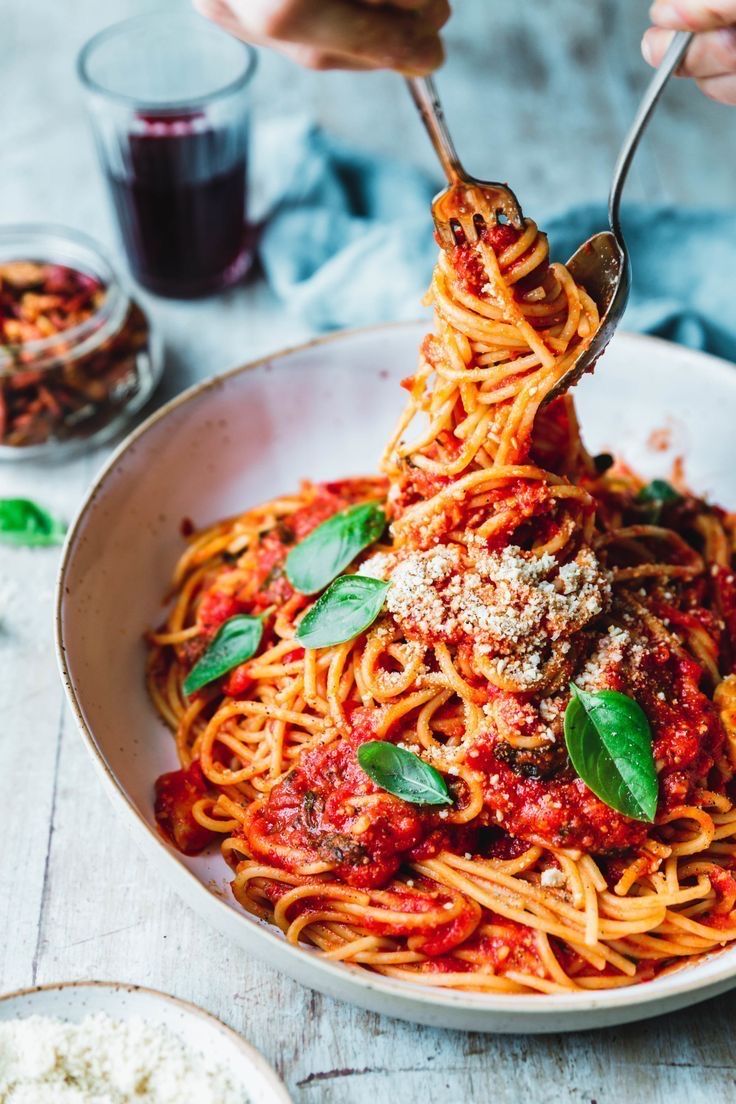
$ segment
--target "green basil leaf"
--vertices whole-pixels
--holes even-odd
[[[20,498],[0,498],[0,541],[20,546],[48,546],[63,543],[66,526],[54,518],[45,510],[31,500]]]
[[[666,503],[677,502],[681,500],[681,495],[666,481],[659,479],[655,479],[641,489],[636,496],[638,502],[647,503],[653,502]]]
[[[452,800],[443,776],[434,768],[415,754],[386,741],[370,741],[359,746],[357,754],[359,764],[368,776],[382,789],[413,804],[437,805],[451,804]]]
[[[345,642],[357,636],[371,625],[380,613],[389,584],[371,577],[356,575],[346,575],[336,579],[305,614],[297,629],[296,638],[305,648],[321,648]]]
[[[606,690],[588,693],[571,684],[572,696],[565,713],[564,722],[565,741],[574,768],[586,785],[608,806],[633,819],[652,822],[656,814],[659,785],[652,752],[652,732],[646,715],[636,701],[622,693]]]
[[[353,506],[336,514],[320,525],[290,551],[286,559],[286,573],[293,586],[303,594],[313,594],[322,590],[346,568],[360,552],[379,539],[386,526],[386,517],[382,508],[374,501]]]
[[[682,502],[682,496],[666,481],[659,479],[655,479],[645,486],[638,492],[635,501],[646,508],[650,523],[655,524],[659,523],[664,505]]]
[[[190,695],[252,657],[257,650],[261,640],[263,629],[262,618],[246,615],[235,615],[222,624],[205,652],[188,674],[183,685],[184,694]]]

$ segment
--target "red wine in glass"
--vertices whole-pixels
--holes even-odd
[[[231,131],[213,127],[202,112],[171,115],[137,114],[135,132],[127,136],[127,154],[122,165],[107,169],[107,177],[133,276],[147,289],[164,296],[186,298],[214,292],[232,284],[250,268],[251,253],[245,221],[246,187],[246,156],[243,142],[233,143]]]

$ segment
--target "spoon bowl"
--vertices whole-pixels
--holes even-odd
[[[604,351],[617,327],[625,310],[629,296],[631,281],[631,268],[629,258],[622,239],[618,240],[612,231],[603,231],[596,234],[583,243],[568,261],[566,266],[574,281],[588,293],[598,308],[600,319],[599,327],[590,345],[584,350],[545,398],[544,405],[569,389],[587,372],[592,371],[598,359]]]

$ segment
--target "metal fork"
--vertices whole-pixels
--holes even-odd
[[[467,174],[461,164],[445,121],[444,114],[434,81],[430,77],[416,78],[408,77],[407,83],[436,153],[448,180],[448,186],[433,199],[432,214],[440,244],[445,248],[452,248],[457,242],[457,230],[461,228],[466,240],[473,243],[483,229],[484,215],[496,222],[501,214],[515,227],[522,228],[523,215],[517,198],[508,186],[500,183],[481,181]]]
[[[681,62],[694,36],[691,32],[680,32],[675,35],[659,67],[649,83],[615,163],[608,207],[610,229],[596,234],[583,243],[566,264],[576,282],[586,290],[599,308],[600,326],[592,342],[573,363],[546,398],[545,403],[567,390],[587,371],[591,370],[609,342],[623,315],[629,296],[631,280],[631,265],[620,222],[620,202],[629,169],[640,140],[669,78]],[[435,86],[431,78],[407,78],[411,92],[448,179],[449,186],[436,196],[432,205],[432,213],[441,244],[447,249],[457,243],[458,225],[468,241],[476,241],[485,224],[502,216],[519,229],[523,223],[521,208],[513,192],[504,184],[479,181],[464,172],[449,134]]]

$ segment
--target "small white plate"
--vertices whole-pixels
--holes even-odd
[[[196,386],[158,411],[120,447],[92,488],[66,542],[58,587],[57,638],[62,675],[82,734],[110,797],[163,879],[231,941],[316,989],[376,1011],[432,1025],[495,1032],[545,1032],[608,1026],[669,1011],[723,991],[736,981],[736,946],[647,983],[628,988],[557,994],[487,994],[448,990],[382,977],[365,969],[327,960],[309,948],[288,943],[280,931],[244,912],[231,895],[229,868],[216,850],[190,859],[175,852],[156,830],[153,814],[153,779],[177,765],[173,738],[155,715],[144,686],[144,628],[159,622],[173,567],[183,547],[179,526],[184,516],[203,526],[297,487],[301,477],[323,480],[374,472],[385,441],[404,405],[399,381],[413,371],[427,323],[395,325],[342,333],[257,361]],[[649,337],[618,333],[592,376],[584,378],[576,392],[584,438],[592,451],[616,451],[648,478],[668,477],[674,458],[685,455],[685,475],[693,488],[732,508],[736,507],[733,413],[736,408],[736,370],[726,362]]]
[[[25,989],[0,996],[0,1021],[29,1017],[35,1015],[55,1018],[70,1022],[79,1022],[90,1014],[104,1013],[114,1020],[124,1021],[134,1017],[145,1019],[147,1023],[164,1027],[184,1041],[194,1051],[205,1052],[229,1070],[233,1079],[244,1086],[249,1104],[291,1104],[291,1099],[283,1083],[262,1055],[252,1046],[219,1020],[195,1005],[172,996],[151,989],[127,984],[92,981],[77,981]]]

